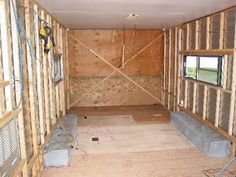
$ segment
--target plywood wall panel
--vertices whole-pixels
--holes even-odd
[[[122,65],[122,44],[125,43],[125,61],[129,60],[134,55],[154,39],[162,34],[163,32],[159,30],[72,30],[68,32],[69,54],[69,65],[70,69],[69,73],[70,79],[70,97],[72,98],[71,103],[72,103],[97,84],[114,70],[93,54],[78,43],[72,36],[80,41],[118,68]],[[103,83],[90,94],[77,102],[74,106],[106,106],[129,105],[145,105],[157,103],[154,99],[145,93],[132,83],[116,72],[113,77]],[[163,37],[156,41],[156,42],[127,64],[122,71],[146,89],[152,94],[161,99],[160,95],[161,91],[160,76],[163,71]]]
[[[124,35],[122,30],[74,30],[69,32],[69,36],[72,35],[77,38],[84,43],[90,48],[98,53],[110,62],[115,66],[119,66],[121,63],[122,46]],[[69,48],[70,70],[70,77],[88,77],[105,76],[109,74],[112,70],[111,68],[95,56],[85,49],[80,45],[76,41],[69,37]],[[160,74],[160,67],[162,70],[163,62],[163,39],[159,40],[152,46],[147,50],[142,53],[133,61],[125,67],[125,73],[129,75],[150,75],[154,76]],[[136,30],[136,39],[133,30],[125,30],[125,42],[126,46],[125,51],[125,61],[129,59],[135,53],[142,48],[156,37],[162,34],[162,31],[158,30]],[[153,51],[153,55],[151,55],[151,50]]]

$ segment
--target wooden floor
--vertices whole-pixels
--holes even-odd
[[[151,106],[131,106],[123,107],[75,108],[71,109],[70,113],[79,115],[78,126],[78,149],[73,150],[71,164],[69,167],[57,168],[47,168],[44,170],[43,177],[173,177],[212,177],[217,176],[220,170],[230,158],[209,158],[205,156],[190,142],[171,125],[169,119],[170,112],[158,104]],[[225,176],[233,176],[236,166],[226,172]],[[92,142],[91,139],[94,136],[100,137],[98,142]]]

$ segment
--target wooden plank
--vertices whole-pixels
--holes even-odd
[[[21,172],[23,168],[26,164],[26,160],[24,159],[20,160],[20,161],[12,172],[10,176],[11,177],[17,177]]]
[[[198,21],[194,22],[196,23],[195,34],[195,50],[199,50],[200,44],[200,33],[201,35],[200,30],[200,22]]]
[[[2,100],[0,100],[0,115],[4,114],[5,110],[5,102],[4,104],[5,98],[4,89],[2,88],[0,88],[0,98],[2,98]],[[2,49],[2,42],[0,42],[0,81],[2,82],[4,81],[3,74],[3,67],[2,62],[4,58]],[[2,41],[2,37],[0,34],[0,41]],[[4,3],[3,1],[2,3]]]
[[[6,86],[10,85],[10,81],[0,81],[0,88],[6,87]]]
[[[187,108],[188,104],[188,100],[187,102],[188,98],[188,82],[189,84],[188,80],[185,80],[185,89],[184,94],[185,92],[184,99],[184,108]],[[190,24],[187,24],[187,34],[186,45],[186,49],[189,50],[190,50]]]
[[[49,88],[49,100],[50,114],[49,125],[51,128],[52,124],[54,124],[56,120],[55,121],[56,115],[56,108],[55,104],[58,105],[60,104],[58,99],[55,102],[55,95],[54,97],[55,92],[55,88],[52,77],[53,73],[53,67],[52,63],[53,57],[52,59],[53,52],[54,51],[50,50],[48,56],[48,66],[49,72],[48,77],[47,75],[49,82],[48,80]],[[46,17],[47,23],[52,27],[54,39],[57,47],[58,44],[57,41],[57,36],[55,32],[56,28],[55,21],[51,19],[51,18],[48,14]]]
[[[44,94],[44,104],[45,102],[44,106],[45,112],[46,126],[47,134],[50,134],[50,108],[49,97],[50,99],[49,94],[49,81],[48,76],[50,73],[48,71],[48,59],[47,55],[43,52],[42,55],[43,67],[43,78]],[[40,16],[41,19],[45,20],[45,16],[44,11],[41,11]],[[41,46],[42,50],[43,51],[44,45],[44,39]],[[43,26],[43,22],[41,22],[41,26]]]
[[[174,42],[175,44],[174,48],[175,46],[174,51],[174,84],[173,82],[174,94],[176,97],[177,93],[177,84],[178,80],[177,82],[178,78],[178,29],[176,26],[175,31],[175,38]],[[174,104],[173,105],[173,111],[176,111],[177,107],[177,99],[175,96],[173,99]]]
[[[33,157],[31,157],[30,161],[28,163],[28,172],[30,172],[33,168],[35,164],[36,159],[38,158],[38,154],[34,154]]]
[[[179,79],[184,80],[188,80],[194,82],[195,82],[199,85],[206,86],[209,88],[211,88],[217,90],[221,90],[222,92],[231,93],[233,92],[231,90],[220,88],[222,87],[215,86],[211,84],[205,83],[200,81],[187,78],[181,77],[179,77]]]
[[[41,63],[42,61],[43,63],[42,58],[39,63],[38,61],[36,64],[36,71],[37,83],[38,101],[39,113],[40,131],[40,135],[41,143],[43,144],[45,140],[44,139],[44,131],[45,133],[44,126],[45,125],[44,118],[44,103],[43,99],[44,95],[43,93],[42,78],[42,72]],[[36,46],[36,57],[39,59],[41,57],[40,55],[39,46],[40,48],[39,37],[39,30],[38,25],[39,27],[38,20],[36,20],[34,25],[35,30],[35,34]],[[34,5],[35,17],[33,18],[38,19],[38,9],[37,5]]]
[[[234,58],[233,62],[232,77],[232,85],[231,89],[232,93],[231,94],[230,109],[229,123],[228,130],[229,135],[232,135],[233,133],[234,116],[235,106],[235,95],[236,87],[235,89],[236,85],[236,49],[235,47]],[[235,46],[236,44],[236,37],[235,38]],[[235,31],[235,36],[236,36],[236,32]]]
[[[66,101],[65,92],[65,83],[64,74],[65,58],[65,54],[63,48],[65,47],[63,41],[63,30],[64,29],[60,28],[60,51],[62,54],[62,65],[61,65],[63,81],[61,84],[61,98],[62,114],[65,115],[66,113],[66,108],[65,99]]]
[[[224,48],[224,41],[225,27],[225,14],[223,11],[220,15],[220,35],[219,44],[219,48],[222,49]]]
[[[67,109],[68,111],[71,107],[70,106],[71,103],[70,102],[70,89],[69,74],[70,71],[69,66],[69,60],[68,45],[68,33],[69,32],[65,31],[65,38],[64,40],[66,45],[65,46],[65,60],[66,64],[64,68],[64,71],[66,71],[66,93],[67,97],[66,95],[67,99]]]
[[[192,111],[194,113],[196,113],[196,109],[197,99],[196,101],[197,93],[197,83],[196,82],[192,83],[194,84],[193,87],[193,104],[192,102],[193,106]]]
[[[208,88],[205,84],[204,87],[204,92],[203,105],[203,119],[205,120],[206,119],[207,109],[207,103],[208,99],[207,101],[208,95]]]
[[[184,95],[185,93],[184,98],[184,108],[187,108],[188,104],[188,100],[187,102],[188,98],[188,82],[189,84],[188,80],[185,80],[185,88]]]
[[[2,128],[7,124],[13,119],[17,117],[18,115],[22,110],[23,109],[19,108],[13,111],[8,112],[2,116],[0,118],[0,128]]]
[[[180,51],[179,53],[182,55],[233,55],[234,50],[232,49],[215,49],[211,50],[192,50]]]
[[[56,103],[57,110],[56,108],[57,112],[56,110],[57,113],[56,114],[58,118],[58,115],[59,117],[61,104],[60,99],[60,88],[61,84],[58,84],[56,87],[56,97],[57,105]],[[56,36],[57,48],[59,45],[59,23],[58,25],[55,21],[54,23],[55,23]]]
[[[206,49],[209,50],[211,49],[210,45],[211,47],[211,17],[207,17],[207,27],[206,34],[207,32],[206,37]]]
[[[10,80],[13,72],[13,62],[12,64],[13,58],[12,43],[13,43],[11,34],[11,30],[8,30],[8,27],[6,32],[7,46],[7,57],[8,55],[7,62],[5,58],[3,61],[2,61],[4,65],[3,67],[4,75],[4,80]],[[9,111],[13,110],[14,108],[13,109],[15,102],[14,95],[14,91],[12,87],[5,87],[4,91],[5,93],[5,99],[6,109]],[[6,1],[5,5],[6,7],[5,11],[6,13],[6,26],[11,26],[11,22],[10,18],[9,18],[11,14],[10,13],[10,1]]]
[[[225,55],[223,59],[223,89],[227,89],[227,84],[228,70],[228,64],[229,56],[227,55]]]
[[[230,109],[229,122],[228,131],[229,135],[233,135],[233,130],[235,121],[234,119],[235,115],[234,117],[235,111],[235,99],[236,83],[236,18],[234,19],[235,21],[234,42],[234,48],[235,46],[234,51],[233,60],[232,77],[232,83],[231,92],[232,90],[231,96]]]
[[[171,78],[171,72],[172,74],[171,70],[171,66],[172,50],[172,29],[169,29],[169,39],[168,54],[169,52],[168,57],[168,92],[171,92],[171,85],[172,87]],[[168,107],[169,111],[171,108],[171,100],[172,102],[171,97],[171,96],[172,95],[168,94]]]
[[[216,126],[207,120],[204,120],[203,117],[202,117],[197,114],[192,113],[192,111],[183,107],[184,106],[179,105],[180,108],[185,112],[191,115],[201,122],[206,125],[210,128],[217,132],[226,138],[235,143],[236,143],[236,137],[230,135],[222,129],[217,127],[214,127]]]
[[[163,61],[164,69],[163,79],[162,83],[163,81],[163,86],[161,86],[165,89],[163,90],[166,90],[166,73],[167,73],[166,69],[167,55],[166,56],[167,50],[167,33],[165,30],[164,35],[165,33],[164,38],[164,63]],[[165,106],[165,100],[166,94],[165,92],[161,92],[163,93],[162,96],[162,101]]]
[[[215,127],[218,127],[219,126],[219,122],[220,108],[221,95],[221,91],[219,90],[217,90],[216,106],[215,119]]]
[[[14,71],[14,75],[16,78],[23,79],[21,78],[20,69],[19,52],[18,39],[20,34],[18,34],[17,29],[16,21],[14,13],[16,12],[16,2],[14,1],[10,1],[11,20],[12,22],[11,26],[13,45],[13,55]],[[21,158],[23,159],[27,159],[26,149],[25,132],[25,127],[24,122],[23,111],[20,111],[18,115],[18,127],[20,150]],[[21,110],[22,108],[22,89],[20,84],[20,91],[15,90],[16,106],[18,106]],[[21,169],[21,167],[22,161],[25,161],[23,160],[21,160],[21,161],[18,165],[19,168],[15,168],[21,170],[22,172],[22,176],[24,177],[28,177],[27,165],[26,161],[24,164]],[[12,173],[14,176],[14,173],[20,174],[17,171]],[[23,80],[20,81],[23,82]]]
[[[36,154],[38,153],[37,142],[37,138],[36,119],[36,113],[35,102],[36,104],[34,89],[34,84],[35,86],[34,79],[34,72],[32,68],[33,63],[31,62],[35,59],[31,57],[31,50],[29,45],[27,45],[27,59],[28,73],[29,87],[29,91],[30,109],[31,118],[32,136],[34,153]],[[30,19],[30,13],[29,0],[24,0],[24,6],[26,7],[25,12],[25,24],[26,34],[27,36],[31,36],[31,32],[30,28],[31,24]]]
[[[180,98],[181,86],[181,81],[180,76],[181,78],[183,71],[182,73],[183,66],[182,64],[183,60],[183,56],[179,54],[179,51],[178,52],[178,61],[177,59],[178,65],[178,70],[177,83],[178,87],[177,85],[177,110],[179,111],[178,103],[179,105],[181,102]],[[182,50],[182,29],[179,29],[178,42],[179,50],[181,50]]]

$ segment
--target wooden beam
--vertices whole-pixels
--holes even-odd
[[[192,102],[193,106],[192,111],[193,113],[197,113],[196,112],[197,98],[196,100],[197,96],[197,84],[195,81],[193,84],[193,104]]]
[[[223,59],[223,89],[227,89],[227,84],[228,70],[228,64],[229,56],[227,55],[225,55]]]
[[[20,69],[19,50],[18,42],[18,38],[20,38],[20,34],[18,34],[17,29],[17,24],[15,16],[16,4],[16,2],[14,1],[10,1],[11,21],[12,41],[13,39],[12,47],[13,49],[14,77],[17,78],[23,79],[21,78]],[[18,120],[18,126],[19,140],[19,144],[21,159],[28,159],[27,158],[26,148],[26,144],[25,137],[26,139],[25,132],[25,127],[24,122],[23,111],[20,111],[17,118]],[[19,169],[22,174],[23,177],[28,177],[27,163],[25,162],[23,166],[21,168],[22,162],[25,160],[21,160],[21,161],[18,165],[19,168],[15,167],[16,172],[15,172],[11,173],[14,175],[16,173],[17,175],[19,174],[16,169]],[[20,92],[16,92],[16,88],[15,91],[15,96],[16,104],[21,110],[22,108],[22,91],[21,84],[20,87]],[[24,81],[22,79],[20,84]]]
[[[43,71],[43,78],[44,100],[45,117],[46,122],[46,126],[47,134],[50,134],[50,105],[49,98],[50,100],[49,91],[49,80],[48,78],[51,73],[48,72],[48,67],[49,69],[48,63],[48,59],[47,55],[43,52],[44,46],[44,40],[42,40],[41,48],[42,52]],[[44,10],[43,12],[41,9],[40,14],[41,19],[46,20],[45,17]],[[41,22],[41,26],[43,26],[43,22]]]
[[[223,11],[220,15],[220,35],[219,44],[219,48],[222,49],[224,48],[224,42],[225,28],[225,14]]]
[[[124,66],[125,62],[125,49],[126,45],[124,44],[122,44],[122,55],[121,59],[122,57],[121,62],[121,68],[124,69],[125,65]]]
[[[167,31],[165,31],[164,34],[165,34],[164,37],[164,70],[163,79],[162,83],[163,81],[163,87],[165,91],[166,89],[166,75],[167,71],[166,70],[167,56]],[[164,92],[163,91],[162,98],[163,105],[165,105],[165,101],[166,93]]]
[[[179,105],[181,101],[180,98],[181,86],[181,82],[182,80],[180,78],[182,75],[183,64],[182,66],[183,59],[182,55],[179,54],[179,50],[178,53],[178,61],[177,59],[178,65],[178,70],[177,83],[178,87],[177,85],[177,110],[179,111],[178,103]],[[182,48],[182,31],[183,33],[182,29],[179,29],[178,41],[179,49],[180,51]]]
[[[179,79],[184,80],[188,80],[194,82],[195,82],[199,85],[206,86],[209,88],[211,88],[217,90],[221,90],[222,92],[231,93],[233,92],[231,90],[220,88],[222,87],[215,86],[211,84],[205,83],[200,81],[187,78],[181,77],[179,77]]]
[[[235,95],[236,87],[235,89],[236,85],[236,47],[235,49],[233,62],[232,77],[232,85],[231,89],[232,93],[231,94],[230,109],[229,123],[228,130],[229,135],[232,135],[233,133],[234,116],[235,106]],[[236,33],[235,31],[235,35],[236,37]],[[235,46],[236,44],[236,43],[235,41]],[[236,39],[234,40],[236,41]]]
[[[26,50],[27,48],[27,58],[26,56],[27,64],[28,77],[29,91],[29,96],[30,110],[30,114],[31,122],[30,120],[32,131],[32,136],[33,150],[33,154],[38,154],[37,132],[37,128],[36,126],[37,122],[36,115],[36,107],[35,105],[37,101],[36,99],[35,86],[35,76],[34,65],[35,59],[32,53],[32,49],[29,43],[30,43],[31,31],[30,11],[30,5],[29,0],[24,0],[25,12],[25,37],[24,35],[27,45]],[[36,172],[35,168],[34,170],[33,168],[32,175],[34,176]]]
[[[24,159],[20,160],[20,161],[14,169],[11,174],[10,177],[18,177],[18,176],[21,172],[23,168],[26,164],[26,160]]]
[[[182,55],[233,55],[234,51],[234,49],[216,49],[212,50],[192,50],[180,51],[179,53]]]
[[[168,92],[171,92],[171,84],[172,86],[171,79],[171,72],[172,74],[171,70],[171,66],[172,50],[172,29],[169,29],[169,37],[168,41],[169,39],[168,54]],[[171,95],[168,94],[168,108],[170,111],[171,107]]]
[[[236,143],[236,137],[230,135],[222,129],[218,127],[214,127],[216,126],[207,120],[204,120],[203,117],[202,117],[197,114],[192,113],[192,111],[183,107],[184,106],[179,105],[180,109],[181,109],[185,112],[191,115],[201,122],[206,125],[213,130],[217,132],[226,138],[235,143]]]
[[[211,29],[211,17],[207,17],[207,22],[206,29],[207,27],[206,31],[207,35],[206,33],[206,49],[209,50],[211,49],[211,31],[210,33]]]
[[[174,81],[173,86],[174,90],[172,91],[174,91],[174,95],[177,95],[178,75],[178,29],[179,28],[175,27],[175,34],[174,45],[175,43],[174,50]],[[177,107],[177,97],[174,97],[173,100],[173,111],[176,111]]]
[[[6,86],[10,85],[10,81],[0,81],[0,88],[6,87]]]
[[[231,89],[232,93],[231,94],[230,111],[229,122],[228,131],[229,135],[233,135],[234,131],[233,133],[234,124],[236,123],[235,115],[234,117],[235,109],[235,99],[236,83],[236,17],[234,20],[235,24],[234,39],[234,48],[235,46],[234,51],[233,59],[232,76],[232,84]]]
[[[207,109],[207,104],[208,98],[207,100],[208,96],[208,88],[205,84],[204,87],[204,92],[203,105],[203,119],[205,120],[206,119]]]
[[[2,128],[6,126],[6,124],[7,124],[13,119],[17,117],[18,115],[22,110],[23,109],[19,108],[13,111],[8,112],[2,116],[1,115],[0,122],[0,128]]]
[[[215,120],[215,127],[218,127],[219,126],[219,122],[220,108],[221,93],[221,91],[219,90],[217,90],[216,105]]]
[[[43,95],[42,78],[42,72],[41,63],[43,58],[40,60],[41,61],[36,63],[36,71],[37,83],[38,101],[39,118],[40,128],[40,139],[42,144],[43,144],[45,140],[44,139],[44,131],[45,133],[44,126],[45,125],[44,118],[44,104],[43,99],[44,93]],[[35,31],[33,32],[35,32],[34,36],[35,34],[36,50],[36,56],[39,60],[40,56],[41,58],[40,53],[40,49],[39,34],[39,30],[38,25],[39,27],[38,20],[36,20],[34,24]],[[37,5],[34,5],[35,17],[33,18],[38,19],[38,9]]]
[[[189,84],[188,80],[185,80],[185,84],[184,97],[184,108],[187,108],[188,104],[188,82]]]

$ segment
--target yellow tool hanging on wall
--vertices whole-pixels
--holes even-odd
[[[52,30],[49,26],[45,26],[41,28],[40,28],[39,32],[40,36],[40,38],[44,40],[44,53],[48,54],[51,48],[56,46],[55,45],[54,39],[52,34]]]

